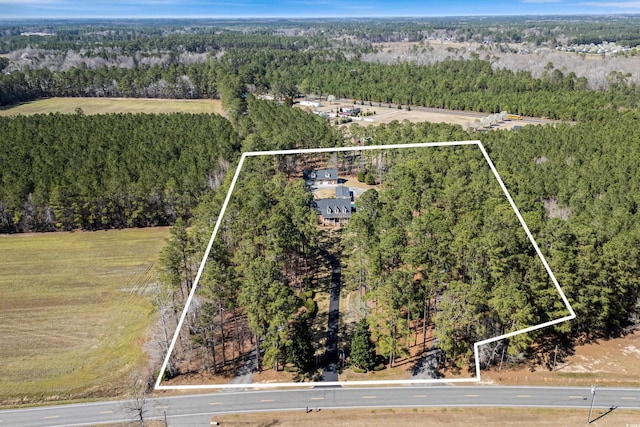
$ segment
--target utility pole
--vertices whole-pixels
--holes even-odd
[[[591,385],[591,392],[592,396],[589,413],[587,425],[590,424],[591,420],[592,411],[594,403],[595,397],[596,387],[595,385]]]

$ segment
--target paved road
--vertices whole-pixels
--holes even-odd
[[[335,257],[331,256],[329,259],[331,262],[332,273],[328,319],[326,344],[323,362],[324,366],[322,375],[323,381],[336,382],[339,380],[337,371],[338,355],[338,339],[340,294],[341,284],[341,275],[340,264]]]
[[[355,408],[482,406],[584,408],[586,417],[591,401],[591,390],[587,387],[513,387],[491,386],[408,386],[404,387],[364,388],[329,388],[325,387],[296,390],[205,394],[148,399],[146,418],[166,419],[169,425],[174,427],[191,426],[208,426],[211,418],[220,413],[230,413],[288,410]],[[126,412],[127,402],[108,402],[0,411],[0,425],[16,427],[61,426],[78,426],[131,420],[133,415]],[[629,389],[617,388],[597,388],[594,408],[640,409],[640,388]]]

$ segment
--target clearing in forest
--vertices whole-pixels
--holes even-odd
[[[243,388],[259,382],[261,387],[301,386],[300,381],[322,381],[323,385],[358,385],[480,381],[480,368],[520,357],[540,329],[575,318],[573,311],[526,224],[480,141],[382,145],[243,153],[235,173],[156,383],[156,389]],[[442,378],[441,367],[454,371],[467,368],[471,376]],[[217,373],[228,376],[233,366],[233,383],[218,378],[207,384],[201,383]],[[194,357],[183,355],[198,347],[200,368],[193,365]],[[313,320],[321,300],[323,321]],[[343,186],[356,177],[365,184],[349,187]],[[336,198],[327,199],[327,188],[332,188]],[[191,375],[199,384],[184,382]],[[203,290],[196,293],[203,278]],[[173,352],[179,345],[181,356]]]

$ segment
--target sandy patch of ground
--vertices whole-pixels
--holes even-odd
[[[636,332],[620,338],[605,340],[600,340],[576,347],[574,354],[562,359],[559,355],[555,371],[538,365],[532,373],[529,368],[494,370],[481,373],[484,381],[502,384],[541,385],[574,385],[587,386],[591,384],[596,384],[604,386],[630,386],[637,387],[640,383],[640,333]]]
[[[347,126],[354,123],[364,126],[375,125],[396,120],[401,123],[405,120],[416,123],[420,122],[443,123],[458,125],[467,128],[473,122],[489,115],[485,113],[428,108],[413,106],[409,109],[405,105],[398,109],[396,104],[376,103],[362,103],[358,102],[357,107],[361,108],[362,117],[352,119],[355,121],[339,126]],[[353,100],[342,99],[331,102],[322,101],[322,107],[311,107],[295,105],[310,112],[317,111],[335,114],[338,107],[353,106]],[[505,121],[493,127],[507,129],[530,124],[537,124],[552,123],[552,120],[524,117],[523,120],[511,121]]]

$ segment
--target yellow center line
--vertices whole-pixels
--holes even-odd
[[[362,396],[363,399],[374,399],[377,397],[375,396]]]
[[[100,414],[112,414],[115,412],[111,410],[107,410],[109,411],[101,411]]]
[[[311,400],[324,400],[324,397],[312,397]]]
[[[636,397],[622,397],[623,400],[636,400]]]
[[[580,399],[584,398],[581,396],[577,396],[573,395],[568,397],[571,399]]]
[[[209,402],[209,405],[220,405],[223,403],[221,402]]]
[[[467,394],[469,395],[465,395],[465,397],[479,397],[479,395],[477,394]]]
[[[60,416],[54,415],[50,416],[45,416],[44,419],[51,419],[60,418]]]
[[[270,402],[274,402],[274,400],[272,399],[262,399],[264,400],[260,400],[260,402],[265,403]]]
[[[516,396],[519,398],[526,398],[531,397],[530,395],[520,394]]]
[[[413,395],[414,398],[425,398],[428,396],[426,395]]]
[[[157,406],[154,408],[159,409],[167,409],[170,407],[165,405],[163,406]]]

